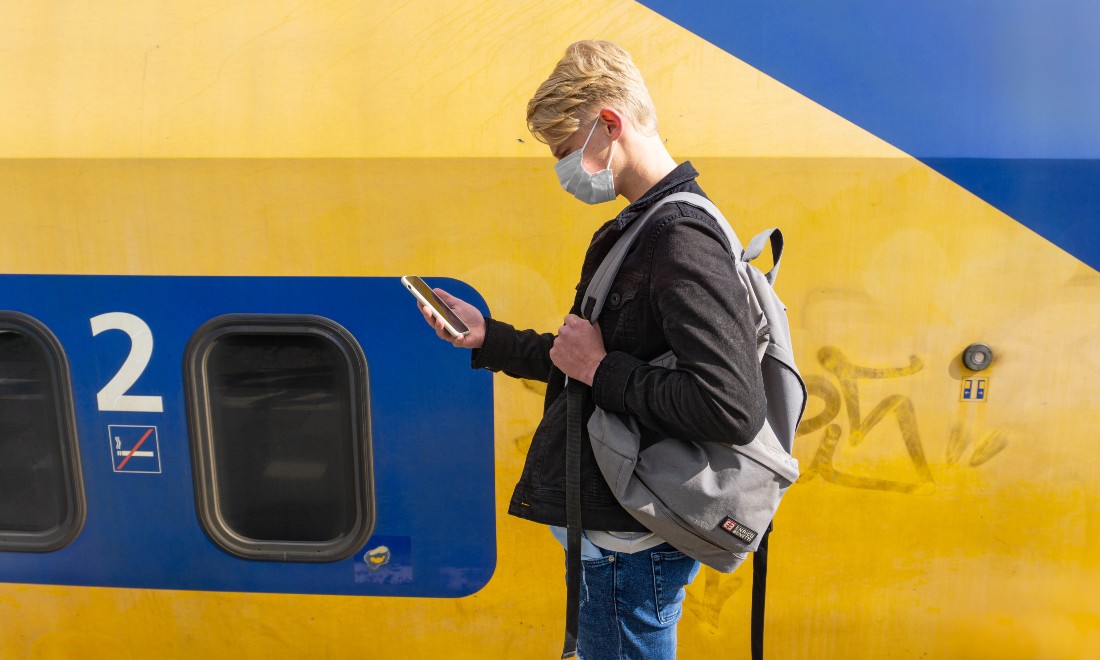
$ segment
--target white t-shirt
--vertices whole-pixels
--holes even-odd
[[[631,554],[652,548],[663,543],[664,539],[651,532],[617,532],[593,530],[584,530],[582,536],[582,559],[597,559],[603,556],[599,549],[616,552]],[[550,531],[563,547],[567,549],[567,528],[558,526],[550,526]]]

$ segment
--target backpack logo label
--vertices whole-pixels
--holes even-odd
[[[723,530],[727,532],[746,543],[750,543],[757,537],[757,532],[750,529],[739,523],[730,517],[727,516],[722,522],[720,526]]]

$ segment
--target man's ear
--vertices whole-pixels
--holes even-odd
[[[624,127],[624,117],[616,108],[606,107],[599,112],[599,117],[608,133],[611,140],[617,140],[622,135]]]

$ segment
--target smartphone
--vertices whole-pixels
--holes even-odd
[[[445,327],[452,336],[458,337],[467,335],[470,331],[466,325],[454,312],[450,307],[446,305],[419,276],[406,276],[401,278],[402,285],[409,291],[423,304],[428,306],[434,310],[434,316],[442,319]]]

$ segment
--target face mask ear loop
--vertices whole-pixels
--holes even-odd
[[[598,116],[580,151],[582,159],[584,151],[591,138],[594,134],[595,129],[598,125],[600,120]],[[616,143],[613,139],[611,147],[611,152],[609,156],[609,160],[607,166],[603,169],[609,169],[614,155],[615,145]],[[582,160],[581,169],[587,172],[583,165],[583,160]]]
[[[599,118],[598,116],[592,127],[589,134],[586,139],[581,150],[582,158],[584,150],[589,142],[594,133],[595,128],[599,125]]]
[[[591,138],[594,134],[595,129],[599,123],[599,118],[598,116],[589,133],[580,151],[580,169],[585,172],[588,173],[583,163],[583,154],[585,149]]]

